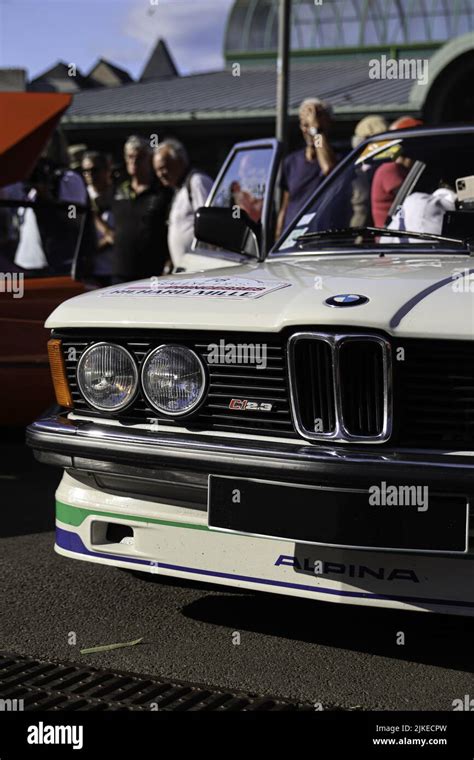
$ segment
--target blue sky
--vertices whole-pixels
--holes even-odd
[[[222,52],[225,22],[233,0],[0,0],[0,67],[25,67],[31,79],[60,60],[74,64],[85,73],[99,57],[104,57],[126,69],[136,78],[140,73],[158,37],[162,37],[166,40],[181,73],[217,69],[223,66]]]

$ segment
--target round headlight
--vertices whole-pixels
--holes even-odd
[[[77,378],[79,388],[86,401],[93,407],[101,411],[115,412],[125,408],[134,398],[138,384],[138,371],[135,361],[126,349],[117,345],[106,343],[98,343],[87,349],[82,355],[78,363]]]
[[[142,385],[144,393],[150,404],[157,410],[165,414],[176,416],[188,413],[198,405],[204,393],[206,384],[204,367],[200,359],[195,352],[185,346],[163,345],[151,352],[145,360],[142,371]]]

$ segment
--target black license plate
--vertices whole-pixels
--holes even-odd
[[[304,543],[352,548],[431,552],[464,553],[468,550],[468,500],[465,496],[428,493],[427,502],[411,497],[400,495],[397,504],[375,503],[377,495],[365,490],[331,489],[326,487],[298,486],[278,482],[210,475],[208,493],[208,525],[213,529]],[[404,499],[415,503],[403,504]]]

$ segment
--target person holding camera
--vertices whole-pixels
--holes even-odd
[[[307,98],[301,104],[299,110],[299,125],[306,146],[288,155],[283,162],[280,184],[282,195],[282,201],[277,220],[276,231],[276,239],[278,239],[317,187],[337,164],[337,157],[329,142],[328,135],[330,129],[332,117],[332,109],[329,104],[316,98]]]
[[[35,270],[56,274],[68,273],[71,267],[80,231],[80,216],[79,209],[85,209],[88,204],[87,192],[82,176],[68,168],[67,145],[61,132],[57,129],[43,152],[24,187],[25,199],[34,202],[34,207],[20,208],[19,213],[19,240],[14,261],[17,266],[29,271]],[[66,203],[70,205],[74,210],[77,206],[78,213],[69,213]]]

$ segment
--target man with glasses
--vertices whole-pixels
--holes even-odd
[[[105,154],[94,151],[89,151],[84,154],[82,161],[82,174],[88,191],[97,239],[97,252],[94,257],[91,273],[98,283],[105,286],[111,283],[112,263],[115,255],[114,242],[114,222],[111,209],[113,198],[113,187],[110,161]]]

